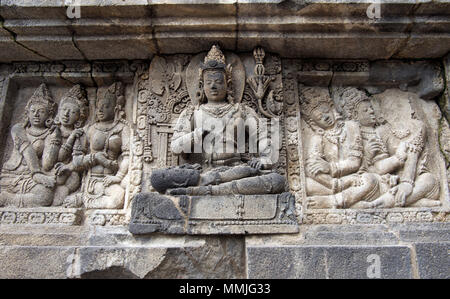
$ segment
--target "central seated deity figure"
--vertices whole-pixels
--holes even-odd
[[[228,195],[237,194],[244,195],[277,194],[284,193],[286,186],[286,182],[283,176],[272,171],[270,143],[261,131],[261,120],[256,112],[246,105],[234,99],[233,93],[232,66],[226,64],[226,58],[217,45],[213,46],[200,65],[197,103],[188,107],[182,112],[175,125],[171,143],[172,154],[179,155],[190,164],[159,170],[153,171],[151,179],[153,188],[162,193],[166,192],[171,195],[190,195],[194,196],[209,195]],[[251,142],[258,145],[252,147]],[[246,137],[243,143],[242,136]]]

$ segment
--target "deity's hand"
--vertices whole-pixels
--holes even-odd
[[[81,137],[84,133],[83,129],[79,128],[74,130],[73,130],[68,139],[69,140],[70,140],[73,145],[74,140]]]
[[[116,176],[106,176],[103,181],[105,187],[107,187],[113,184],[119,184],[122,180],[122,179]]]
[[[41,173],[35,173],[32,178],[37,183],[43,185],[48,188],[52,188],[55,186],[56,182],[56,178],[54,177],[45,175]]]
[[[67,164],[67,165],[61,162],[58,162],[55,166],[56,172],[56,176],[60,177],[64,176],[68,176],[73,171],[73,167],[71,164]]]
[[[102,152],[99,152],[94,154],[95,160],[97,163],[108,169],[115,171],[118,169],[118,163],[115,161],[111,160],[108,158],[106,153]]]
[[[404,206],[406,202],[406,198],[412,193],[413,187],[411,184],[407,183],[402,183],[397,186],[398,187],[393,187],[396,188],[395,199],[395,206],[399,206],[402,207]]]
[[[262,164],[260,160],[261,159],[254,158],[247,162],[249,163],[247,164],[251,165],[249,166],[257,170],[258,171],[260,171],[261,170],[263,165]]]
[[[319,173],[323,173],[325,174],[330,173],[331,170],[328,162],[320,158],[316,158],[318,159],[315,159],[308,161],[307,166],[310,174],[314,176],[315,176],[319,174]]]
[[[377,153],[382,153],[383,151],[383,146],[382,142],[378,139],[370,139],[368,142],[368,151],[369,155],[371,158],[376,156]]]
[[[403,142],[401,142],[398,147],[396,151],[395,156],[401,161],[402,161],[406,160],[407,156],[408,146],[407,148],[407,143]]]

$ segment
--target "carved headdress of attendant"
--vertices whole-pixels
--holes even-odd
[[[75,122],[74,127],[77,128],[81,128],[84,124],[87,119],[89,113],[88,102],[86,92],[84,88],[80,85],[75,85],[64,95],[59,105],[60,108],[69,103],[75,105],[79,110],[79,119]],[[55,123],[58,124],[60,123],[59,115],[57,115],[55,119]]]
[[[323,114],[328,113],[333,113],[333,121],[337,121],[340,125],[342,119],[339,113],[334,109],[334,105],[333,101],[330,96],[328,88],[322,87],[300,87],[299,93],[300,101],[300,110],[303,117],[305,121],[312,129],[318,133],[323,133],[323,129],[318,126],[313,119],[317,119],[321,117],[314,117],[313,113]]]
[[[340,102],[342,108],[341,108],[346,118],[350,120],[358,120],[358,106],[365,101],[369,101],[368,95],[363,91],[354,87],[346,87],[342,88],[337,88],[334,93],[334,95]]]
[[[124,93],[124,86],[122,82],[116,82],[109,86],[104,95],[104,96],[103,100],[108,101],[114,103],[115,106],[114,111],[115,111],[114,122],[116,122],[120,121],[125,122],[125,105],[126,103]],[[97,105],[99,101],[98,100]]]
[[[235,102],[233,94],[232,75],[232,67],[230,64],[226,65],[226,59],[219,46],[214,44],[207,54],[203,62],[200,66],[199,71],[199,90],[197,94],[198,101],[199,105],[205,102],[206,98],[203,87],[204,86],[203,77],[204,72],[211,70],[216,70],[224,72],[226,78],[227,88],[227,101],[232,104]]]

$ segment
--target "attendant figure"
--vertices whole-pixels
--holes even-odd
[[[306,180],[307,206],[314,209],[335,208],[350,208],[363,199],[374,198],[378,197],[377,179],[371,174],[367,173],[359,174],[363,153],[361,136],[359,125],[353,121],[344,121],[335,109],[327,88],[315,87],[305,87],[300,89],[301,99],[301,111],[303,118],[312,132],[312,136],[305,143],[304,149],[306,160]]]
[[[89,209],[118,209],[123,208],[129,163],[130,128],[124,118],[125,115],[124,110],[125,103],[124,88],[121,82],[116,82],[109,87],[103,97],[99,99],[96,105],[96,122],[85,129],[86,137],[86,143],[83,148],[87,149],[88,154],[75,155],[73,158],[73,169],[77,171],[86,170],[87,172],[84,184],[83,194],[84,206]]]
[[[63,97],[59,105],[58,113],[55,122],[59,127],[61,134],[61,147],[58,154],[58,159],[55,166],[57,177],[57,186],[52,206],[61,206],[65,200],[72,201],[74,199],[65,199],[79,189],[81,182],[81,174],[73,169],[72,160],[72,156],[76,156],[85,154],[83,147],[85,137],[86,137],[82,128],[88,116],[88,103],[85,90],[79,85],[75,85]]]
[[[56,109],[56,105],[53,100],[45,84],[41,84],[29,100],[25,108],[25,119],[23,123],[18,123],[13,126],[11,130],[12,139],[14,144],[10,158],[4,165],[0,177],[0,184],[1,188],[0,199],[0,206],[31,207],[37,207],[50,206],[52,203],[56,181],[55,175],[51,172],[57,160],[61,144],[61,135],[59,130],[53,123],[53,115]]]

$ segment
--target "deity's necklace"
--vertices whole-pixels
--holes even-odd
[[[32,128],[34,127],[30,127],[26,129],[27,133],[35,138],[40,139],[46,139],[44,138],[48,135],[47,133],[49,132],[49,128],[45,128],[44,130],[40,131],[34,131],[37,130]]]
[[[99,122],[95,123],[94,126],[95,129],[103,132],[108,132],[114,128],[117,124],[118,122],[116,119],[111,125],[106,127],[107,128],[103,128],[98,126]]]
[[[361,133],[362,139],[367,140],[371,139],[375,137],[376,139],[380,139],[376,131],[374,130],[367,131],[361,128]]]
[[[221,118],[222,117],[227,113],[230,111],[233,106],[232,104],[228,103],[218,107],[209,107],[205,105],[201,105],[200,108],[207,113],[215,117]]]
[[[345,141],[347,135],[346,132],[343,132],[343,127],[344,123],[341,122],[337,122],[335,128],[328,130],[324,130],[323,135],[326,139],[332,143],[338,145],[336,144],[341,143]]]

